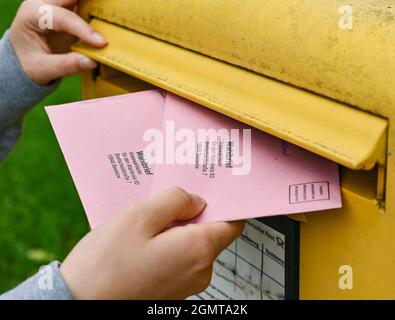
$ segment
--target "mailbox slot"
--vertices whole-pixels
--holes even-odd
[[[131,76],[123,72],[117,70],[104,64],[100,64],[98,70],[92,73],[87,73],[83,75],[83,81],[85,82],[83,96],[84,99],[102,97],[152,89],[153,88],[158,88],[154,85]],[[385,174],[384,175],[385,166],[377,164],[369,170],[354,170],[340,164],[340,179],[342,188],[366,198],[376,201],[378,210],[383,210],[384,204]],[[303,221],[306,218],[302,215],[295,216]],[[94,79],[95,86],[93,87],[88,84]]]
[[[381,118],[334,101],[293,87],[243,69],[135,32],[94,18],[90,23],[110,40],[110,45],[103,49],[97,49],[80,42],[74,46],[74,49],[100,62],[144,81],[165,89],[236,119],[330,159],[351,169],[360,170],[371,170],[377,163],[385,166],[387,137],[386,135],[387,121]]]

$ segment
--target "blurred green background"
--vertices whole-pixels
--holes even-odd
[[[37,271],[39,267],[55,259],[62,261],[71,249],[88,230],[88,226],[83,209],[64,160],[45,112],[42,106],[72,102],[80,99],[80,85],[78,77],[69,77],[63,81],[61,87],[44,101],[38,105],[27,115],[23,134],[17,146],[6,160],[0,164],[0,293],[13,287]],[[21,2],[20,0],[0,0],[0,34],[3,35],[4,31],[9,27]]]

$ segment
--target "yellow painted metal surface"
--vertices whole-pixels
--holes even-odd
[[[302,145],[349,168],[368,169],[376,162],[382,163],[377,171],[351,171],[342,167],[342,195],[344,207],[334,211],[306,214],[301,224],[300,245],[300,299],[352,299],[356,298],[395,299],[395,235],[395,162],[391,153],[394,148],[395,90],[395,25],[393,1],[366,0],[354,2],[354,29],[342,31],[338,27],[338,9],[345,2],[334,0],[291,0],[243,1],[229,0],[203,1],[181,0],[122,1],[82,0],[81,15],[88,20],[95,17],[112,23],[94,22],[111,41],[110,47],[99,51],[80,44],[76,48],[106,65],[130,75],[131,85],[124,86],[124,75],[101,74],[94,79],[90,73],[83,76],[83,87],[86,97],[117,94],[141,89],[137,78],[172,91],[295,143]],[[351,265],[354,278],[352,290],[341,290],[338,285],[339,275],[338,270],[341,265]],[[355,106],[354,108],[263,77],[260,73]],[[314,141],[330,143],[334,150],[321,150]],[[256,72],[251,72],[211,59],[207,55]],[[339,150],[349,155],[348,159],[337,155]],[[153,38],[165,40],[178,46],[171,46]],[[379,194],[385,194],[385,202],[379,199]],[[359,143],[361,137],[366,138],[366,143]],[[357,144],[355,151],[349,141]],[[287,124],[293,130],[287,132]],[[114,27],[111,23],[125,27]],[[258,110],[259,117],[253,117]]]
[[[393,214],[381,214],[376,211],[376,204],[374,200],[365,198],[343,189],[342,195],[343,203],[343,209],[308,214],[308,222],[301,223],[300,244],[300,294],[302,299],[395,299],[395,245],[394,240],[395,220]],[[343,265],[352,266],[353,276],[353,290],[341,290],[338,285],[340,276],[339,269]]]
[[[219,61],[102,21],[94,19],[91,24],[109,40],[110,44],[106,49],[96,49],[80,42],[74,49],[98,61],[194,101],[284,139],[353,169],[370,169],[377,163],[385,164],[386,132],[387,122],[383,119],[358,110],[352,109],[338,103],[292,87],[274,80],[255,74]],[[239,83],[243,83],[242,89]]]
[[[241,0],[151,0],[147,1],[135,0],[91,0],[83,2],[82,11],[83,16],[97,17],[102,19],[219,59],[334,98],[384,115],[395,111],[395,39],[395,2],[386,0],[361,0],[350,3],[353,9],[353,30],[340,30],[339,25],[340,17],[339,8],[347,3],[342,0],[320,0],[318,5],[317,0],[248,0],[248,2]]]

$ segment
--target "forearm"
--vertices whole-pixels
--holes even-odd
[[[24,72],[19,62],[8,36],[8,31],[0,41],[0,162],[8,154],[16,142],[21,132],[22,122],[23,118],[27,111],[55,89],[59,85],[59,80],[48,85],[39,85],[32,81]]]

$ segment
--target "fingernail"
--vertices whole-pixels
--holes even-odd
[[[206,200],[201,197],[200,196],[195,194],[191,194],[195,199],[199,205],[202,209],[206,207],[207,203]]]
[[[96,41],[103,42],[107,42],[107,41],[100,33],[96,32],[94,32],[93,34],[93,38],[94,37]]]
[[[87,57],[81,57],[79,63],[82,70],[88,70],[93,69],[97,66],[96,62]]]

